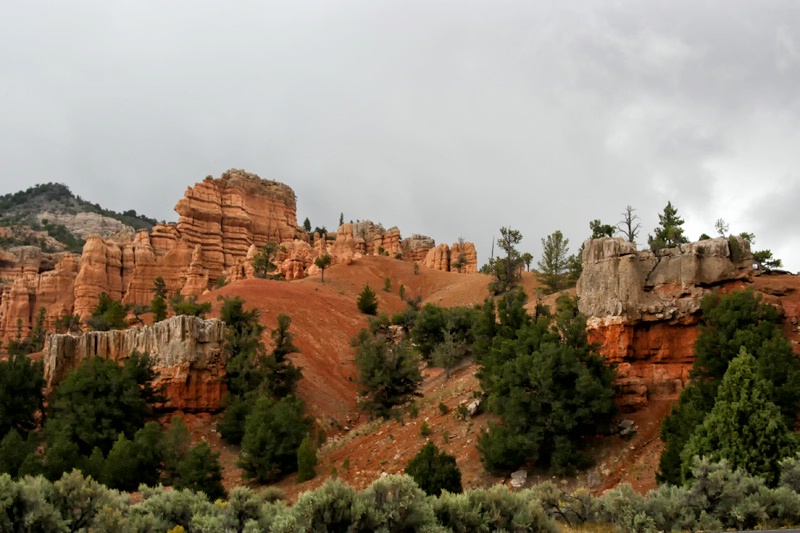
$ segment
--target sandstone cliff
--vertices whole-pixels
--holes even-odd
[[[133,353],[148,354],[154,358],[154,368],[159,375],[153,386],[163,389],[164,394],[168,399],[167,407],[189,411],[215,411],[221,409],[221,402],[226,391],[224,383],[225,369],[225,360],[222,349],[224,338],[224,323],[216,319],[204,320],[196,317],[176,316],[151,326],[137,327],[122,331],[90,332],[79,335],[54,334],[47,337],[43,355],[45,378],[50,389],[63,379],[68,371],[78,366],[82,360],[96,356],[121,361]]]
[[[618,381],[623,407],[635,409],[645,404],[649,396],[674,396],[681,390],[693,361],[693,344],[697,334],[698,313],[702,297],[715,287],[739,288],[752,276],[752,256],[747,242],[737,236],[696,242],[654,253],[650,251],[637,251],[635,245],[618,238],[604,238],[585,242],[583,258],[583,272],[577,284],[580,311],[587,316],[590,340],[600,343],[602,353],[611,361],[618,364]]]

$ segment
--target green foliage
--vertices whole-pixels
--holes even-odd
[[[682,227],[684,220],[679,217],[676,208],[672,206],[671,202],[668,202],[664,209],[663,213],[658,215],[660,225],[654,229],[655,236],[648,236],[648,244],[654,252],[662,249],[675,247],[688,242]]]
[[[320,269],[321,275],[321,282],[324,283],[324,273],[327,268],[331,265],[332,261],[332,257],[327,253],[316,258],[314,264]]]
[[[360,405],[374,416],[388,417],[394,408],[405,406],[414,396],[420,396],[418,390],[422,381],[419,358],[415,354],[407,342],[390,343],[383,337],[376,337],[363,330],[355,340],[357,349],[355,360],[358,371],[358,382],[362,398]]]
[[[414,482],[410,476],[388,475],[377,479],[365,490],[359,494],[353,504],[353,512],[355,516],[355,531],[423,531],[434,526],[436,522],[431,506],[425,494]]]
[[[314,478],[316,475],[316,466],[318,462],[316,451],[311,434],[309,433],[304,437],[297,450],[297,482],[304,482]]]
[[[11,354],[7,360],[0,360],[0,439],[14,429],[23,437],[36,428],[38,416],[43,412],[43,391],[45,384],[43,373],[43,364],[32,360],[24,355]]]
[[[236,445],[240,444],[244,436],[246,419],[252,408],[252,403],[241,396],[231,395],[227,397],[225,410],[221,419],[217,425],[217,430],[226,442]]]
[[[50,406],[49,417],[45,427],[49,448],[53,438],[66,436],[68,440],[76,445],[81,454],[89,455],[94,447],[98,447],[105,453],[109,452],[120,432],[130,439],[143,424],[152,411],[147,399],[152,397],[146,386],[146,379],[152,375],[142,371],[140,360],[131,361],[121,368],[115,361],[96,357],[82,361],[78,368],[71,372],[57,388]],[[52,457],[48,449],[48,460]]]
[[[315,490],[301,493],[293,509],[300,531],[307,531],[348,532],[353,524],[355,519],[353,511],[353,505],[358,495],[355,489],[338,479],[328,479],[322,486]]]
[[[419,487],[428,495],[438,496],[444,490],[453,493],[462,493],[461,473],[453,456],[441,451],[434,443],[428,442],[422,448],[415,457],[410,460],[406,466],[405,473],[413,478]]]
[[[154,322],[164,321],[167,317],[168,306],[165,299],[159,295],[155,295],[152,299],[150,305],[150,310],[154,316]]]
[[[373,316],[377,314],[378,304],[376,297],[376,293],[370,288],[369,284],[366,283],[357,301],[357,307],[361,313]]]
[[[257,400],[246,420],[241,453],[238,464],[248,478],[264,483],[274,482],[287,473],[295,471],[297,467],[297,449],[310,429],[310,423],[304,413],[303,401],[291,396],[276,401],[265,394]]]
[[[312,227],[310,221],[308,217],[306,217],[303,223],[303,227],[306,232],[309,233],[311,232]]]
[[[762,478],[770,485],[775,485],[779,477],[779,461],[793,454],[797,448],[796,440],[785,423],[779,408],[770,401],[769,384],[757,374],[757,361],[742,347],[739,355],[730,363],[721,383],[713,408],[694,432],[681,453],[682,463],[682,476],[685,480],[691,472],[693,456],[704,456],[716,462],[722,459],[727,460],[731,466]]]
[[[186,298],[179,289],[168,302],[177,316],[183,315],[188,316],[204,317],[211,309],[211,302],[198,303],[196,296],[193,295]]]
[[[405,287],[402,283],[399,287],[398,292],[399,297],[401,300],[405,300]]]
[[[391,278],[388,277],[384,279],[384,283],[383,290],[386,292],[391,292],[391,287],[392,285]]]
[[[774,258],[771,250],[761,250],[759,251],[753,252],[753,258],[759,270],[768,272],[774,269],[779,269],[783,267],[782,259]]]
[[[102,292],[99,297],[98,305],[93,309],[91,316],[86,320],[86,324],[92,329],[96,331],[106,331],[127,328],[126,315],[127,317],[127,311],[121,302],[117,300],[113,300],[106,292]]]
[[[76,314],[70,314],[66,312],[56,319],[55,328],[56,333],[79,333],[81,330],[81,322],[80,317]]]
[[[689,438],[713,407],[719,385],[730,361],[736,357],[742,348],[755,357],[759,376],[769,382],[769,400],[778,406],[788,427],[793,426],[800,396],[800,360],[795,355],[789,342],[782,334],[782,322],[780,313],[750,290],[721,295],[713,292],[701,301],[703,319],[701,330],[694,347],[696,360],[691,372],[692,381],[681,394],[679,401],[662,425],[661,439],[666,443],[659,464],[659,480],[676,484],[681,482],[681,454]]]
[[[522,240],[522,234],[517,230],[512,229],[508,227],[500,227],[501,236],[497,241],[498,246],[505,252],[506,256],[501,258],[491,258],[489,262],[487,270],[493,275],[494,279],[490,284],[488,289],[496,295],[504,293],[512,288],[520,278],[523,261],[523,259],[516,247]]]
[[[616,230],[615,226],[602,223],[598,218],[594,220],[590,221],[589,226],[592,232],[591,239],[597,239],[605,237],[612,237]]]
[[[34,451],[34,446],[31,437],[26,442],[16,429],[11,429],[0,441],[0,474],[6,473],[15,478],[18,476],[20,470],[28,455]]]
[[[559,229],[545,239],[541,239],[543,250],[542,256],[537,264],[539,271],[539,277],[546,288],[546,292],[551,293],[567,288],[568,284],[568,277],[567,277],[569,265],[568,248],[569,240],[565,238]]]
[[[502,423],[489,423],[489,432],[483,432],[478,441],[482,462],[491,472],[504,473],[529,462],[552,467],[557,471],[568,472],[583,465],[578,444],[582,437],[607,430],[615,413],[613,382],[614,373],[585,338],[585,318],[577,312],[575,302],[567,298],[559,300],[559,313],[555,316],[543,316],[534,321],[518,311],[524,302],[523,298],[508,298],[498,306],[499,327],[488,352],[478,360],[483,365],[479,374],[482,387],[488,395],[488,409],[502,418]]]
[[[277,244],[272,242],[267,242],[253,258],[253,266],[256,276],[260,278],[265,278],[269,277],[271,273],[278,269],[274,263],[277,259],[279,248]]]
[[[219,462],[220,453],[214,451],[206,441],[201,441],[189,449],[178,465],[176,478],[174,483],[175,489],[186,489],[196,492],[202,491],[212,500],[225,498],[226,492],[222,484],[222,468]]]

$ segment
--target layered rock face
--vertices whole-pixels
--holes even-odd
[[[218,411],[226,391],[224,380],[226,363],[222,349],[224,340],[224,323],[216,319],[205,320],[195,317],[177,316],[152,325],[118,331],[90,332],[79,335],[54,334],[47,337],[43,355],[45,378],[50,389],[59,383],[70,370],[78,366],[82,360],[97,356],[120,362],[134,353],[149,354],[154,360],[154,369],[159,374],[154,384],[168,399],[167,408],[191,411]]]
[[[255,175],[239,170],[230,170],[217,179],[209,177],[202,182],[188,188],[183,199],[176,204],[175,210],[180,217],[177,226],[178,232],[191,249],[200,244],[202,252],[202,262],[208,270],[210,279],[215,280],[226,270],[236,265],[239,260],[245,257],[251,245],[260,247],[269,242],[279,243],[296,239],[306,239],[306,234],[296,223],[296,197],[291,188],[276,181],[264,180]]]
[[[473,243],[465,242],[456,242],[450,248],[445,244],[441,244],[436,247],[429,249],[424,259],[421,264],[426,267],[436,270],[449,271],[463,273],[476,273],[478,269],[477,262],[477,253]]]
[[[40,308],[45,308],[45,328],[52,331],[57,317],[72,311],[74,304],[73,286],[77,275],[78,266],[75,256],[69,253],[43,254],[37,247],[21,247],[16,249],[0,253],[0,339],[5,344],[10,339],[16,338],[18,325],[23,338],[28,335]]]
[[[657,252],[637,251],[635,245],[618,238],[604,238],[585,242],[583,258],[583,272],[577,284],[580,311],[586,315],[590,340],[601,344],[601,351],[610,361],[618,364],[618,382],[623,408],[636,409],[646,404],[648,397],[677,395],[684,384],[693,360],[693,345],[698,333],[695,327],[699,320],[700,300],[715,287],[740,288],[752,275],[752,256],[747,242],[738,237],[705,240]]]

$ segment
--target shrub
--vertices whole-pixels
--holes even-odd
[[[357,496],[352,506],[356,531],[419,531],[435,526],[435,517],[429,502],[425,494],[409,476],[387,475],[376,480],[366,489]]]
[[[303,482],[312,479],[316,476],[316,472],[315,468],[318,462],[316,450],[312,442],[311,434],[309,433],[304,437],[297,450],[297,470],[298,468],[297,482]]]
[[[319,489],[302,493],[293,508],[293,512],[301,531],[348,531],[354,521],[353,512],[353,504],[357,497],[357,491],[339,479],[328,479]]]
[[[462,493],[461,474],[454,457],[442,451],[432,442],[428,442],[406,466],[405,473],[413,478],[419,487],[429,495],[437,496],[444,490],[453,493]]]

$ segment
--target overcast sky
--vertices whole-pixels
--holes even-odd
[[[757,249],[770,248],[792,272],[800,269],[800,1],[676,1],[330,1],[234,2],[174,1],[3,1],[0,7],[0,195],[43,182],[61,181],[86,199],[116,210],[131,210],[175,222],[174,206],[188,185],[235,167],[289,184],[298,196],[298,219],[335,229],[341,211],[346,220],[368,219],[452,244],[460,235],[477,245],[480,263],[485,262],[500,226],[511,226],[524,234],[520,248],[541,257],[541,238],[560,228],[575,252],[587,235],[592,218],[615,225],[629,203],[641,218],[640,249],[658,222],[657,214],[671,200],[685,220],[688,237],[714,233],[714,220],[725,218],[733,232],[754,232]]]

